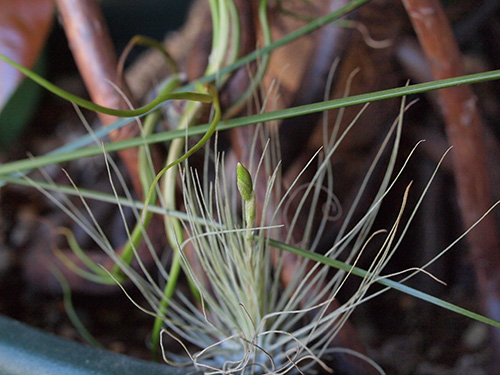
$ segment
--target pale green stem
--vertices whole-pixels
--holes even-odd
[[[216,73],[221,63],[222,58],[221,57],[220,40],[221,42],[221,19],[220,0],[209,0],[209,2],[212,20],[212,46],[208,64],[206,71],[210,74]]]
[[[212,39],[212,50],[209,58],[209,62],[205,72],[205,76],[212,76],[218,88],[228,79],[228,72],[221,76],[219,73],[220,69],[225,65],[227,66],[233,64],[238,56],[239,51],[240,37],[241,33],[239,19],[236,6],[232,0],[209,0],[211,10],[213,26]]]
[[[210,85],[208,89],[213,99],[215,110],[214,118],[208,131],[201,140],[181,157],[184,142],[183,138],[172,141],[167,160],[167,166],[157,175],[152,184],[146,200],[146,204],[160,178],[165,174],[163,193],[166,209],[176,209],[176,191],[175,186],[178,169],[177,165],[189,157],[206,143],[214,132],[220,120],[221,115],[218,95],[215,88]],[[152,346],[154,355],[157,356],[161,329],[163,323],[162,319],[168,308],[169,302],[174,293],[181,266],[180,256],[178,245],[183,239],[182,227],[178,219],[166,216],[165,223],[168,240],[174,253],[168,280],[164,291],[164,295],[159,308],[159,315],[155,320],[152,336]],[[224,57],[227,56],[230,30],[230,14],[225,0],[209,0],[213,22],[213,43],[206,74],[211,74],[217,72],[224,62]],[[189,105],[178,129],[182,130],[187,128],[198,112],[201,105]],[[197,293],[196,289],[191,282],[193,292]],[[233,43],[237,42],[233,38]]]
[[[229,49],[227,52],[226,61],[226,65],[232,64],[238,57],[240,49],[241,28],[239,20],[238,11],[234,1],[229,1],[228,6],[229,16],[231,25],[230,32],[231,39]]]
[[[130,265],[138,247],[143,240],[145,228],[147,228],[152,217],[152,212],[147,212],[144,221],[139,220],[136,224],[132,232],[119,257],[119,261],[114,266],[110,273],[106,272],[84,253],[76,241],[72,233],[65,233],[70,248],[73,252],[82,262],[87,267],[89,271],[83,269],[77,265],[72,261],[62,252],[57,253],[58,257],[71,269],[82,277],[91,281],[104,284],[114,284],[115,280],[124,281],[124,275],[120,269],[125,265]],[[154,177],[152,170],[151,171],[149,145],[144,142],[144,145],[140,147],[138,164],[139,176],[144,190],[149,187]],[[161,113],[158,110],[149,114],[145,119],[142,134],[142,138],[152,133]],[[174,77],[167,82],[161,93],[166,94],[179,86],[180,82],[179,77]],[[153,195],[152,199],[156,199]]]
[[[163,298],[161,299],[159,308],[158,315],[155,319],[153,328],[151,341],[152,343],[152,352],[155,359],[158,359],[158,353],[161,331],[163,324],[163,317],[168,307],[169,302],[175,291],[177,283],[178,278],[180,274],[181,266],[181,259],[179,251],[174,251],[173,257],[169,274],[169,279],[164,290]],[[174,282],[170,282],[170,280],[174,280]]]
[[[252,78],[248,87],[245,91],[229,109],[225,113],[224,117],[229,118],[233,116],[241,110],[243,106],[248,100],[254,94],[261,83],[263,77],[267,70],[268,64],[269,64],[270,54],[267,53],[262,55],[261,59],[257,61],[258,66],[255,74]],[[258,14],[260,24],[262,29],[264,46],[267,47],[273,42],[267,15],[267,0],[261,0],[259,5]]]
[[[145,201],[146,205],[143,211],[143,218],[147,211],[147,207],[150,201],[154,191],[158,182],[165,173],[172,167],[180,163],[181,163],[192,155],[205,145],[205,144],[211,137],[215,131],[220,121],[221,115],[221,111],[219,99],[216,90],[213,86],[209,85],[208,88],[212,98],[215,111],[215,113],[212,121],[203,137],[190,149],[183,155],[173,162],[170,163],[161,170],[156,176],[152,184],[151,185]]]
[[[148,226],[152,218],[153,213],[151,211],[147,211],[144,217],[144,220],[138,220],[132,232],[128,242],[127,242],[122,251],[120,258],[125,264],[130,265],[138,247],[143,239],[145,230]],[[150,160],[148,156],[149,153],[148,146],[142,146],[139,151],[138,160],[138,167],[140,179],[143,191],[147,191],[154,178],[152,167],[149,162]],[[146,117],[143,128],[143,136],[149,135],[154,131],[154,127],[158,121],[161,115],[161,111],[157,110]],[[116,263],[111,271],[111,275],[121,281],[121,276],[123,276],[120,271],[121,267],[121,263]],[[150,199],[151,203],[156,200],[156,194],[153,193]]]
[[[177,241],[183,237],[182,229],[178,220],[170,217],[170,222],[167,215],[166,223],[166,227],[168,239],[174,251],[174,254],[168,280],[164,291],[165,295],[160,304],[160,316],[155,320],[153,336],[153,351],[157,351],[159,341],[161,325],[161,317],[167,310],[169,301],[174,292],[181,266],[179,249]],[[208,89],[213,98],[214,108],[214,116],[210,128],[200,141],[182,156],[176,159],[176,158],[182,151],[182,147],[184,143],[182,139],[177,140],[172,144],[172,148],[168,158],[175,161],[167,162],[167,166],[157,175],[151,187],[149,196],[160,178],[171,169],[175,167],[185,160],[202,147],[210,139],[216,128],[220,120],[221,114],[220,104],[217,92],[213,86],[209,86]],[[175,208],[175,185],[176,173],[172,172],[167,177],[165,187],[167,191],[164,190],[166,204]],[[194,105],[187,113],[181,126],[187,127],[199,108],[198,106]],[[148,198],[145,202],[149,202]],[[197,290],[192,288],[194,292]]]
[[[155,319],[152,335],[152,348],[154,356],[158,356],[159,341],[164,315],[168,308],[170,299],[173,297],[180,272],[181,265],[178,245],[183,242],[183,233],[181,224],[178,218],[167,215],[164,218],[167,237],[171,248],[174,252],[169,274],[169,278],[165,286],[163,298],[160,303],[158,316]],[[178,163],[169,168],[165,173],[163,180],[162,193],[165,209],[172,210],[176,210],[176,185],[178,170]],[[194,120],[201,106],[199,103],[189,103],[177,129],[186,129]],[[166,161],[167,165],[174,163],[182,153],[185,145],[185,139],[175,139],[171,143]]]
[[[55,251],[56,256],[70,269],[82,277],[92,281],[104,284],[113,284],[114,282],[103,269],[92,260],[79,245],[72,231],[67,228],[59,228],[59,234],[64,235],[69,247],[71,250],[89,271],[86,270],[78,266],[71,260],[67,256],[64,252],[56,248]]]

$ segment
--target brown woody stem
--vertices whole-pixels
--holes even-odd
[[[463,222],[466,227],[473,225],[483,213],[491,207],[490,183],[486,163],[484,132],[482,122],[476,103],[476,98],[468,85],[440,90],[439,95],[441,109],[446,125],[446,130],[449,141],[454,147],[453,154],[453,166],[458,192],[458,198]],[[439,0],[402,0],[405,6],[435,79],[450,78],[466,74],[461,55],[450,25]],[[500,320],[500,258],[498,234],[494,216],[489,215],[471,232],[468,238],[470,246],[471,257],[475,270],[484,313],[493,319]],[[498,350],[500,346],[500,331],[495,329],[494,336]]]

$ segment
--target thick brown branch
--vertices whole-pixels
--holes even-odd
[[[113,85],[119,82],[116,71],[117,60],[113,45],[109,35],[107,27],[99,5],[99,0],[57,0],[56,2],[71,49],[78,68],[93,101],[99,105],[121,109],[128,109],[127,105],[120,94]],[[137,193],[141,195],[141,186],[138,176],[137,149],[127,149],[119,152],[119,156],[124,162],[129,172]],[[115,131],[110,134],[112,141],[116,141],[136,137],[140,131],[134,123]],[[98,114],[104,124],[110,124],[116,121],[115,117],[102,114]],[[130,99],[130,95],[125,88],[124,93]]]
[[[462,86],[439,91],[439,97],[442,111],[446,124],[446,131],[450,142],[454,147],[453,156],[454,170],[458,192],[458,196],[463,222],[466,227],[473,225],[492,204],[491,200],[489,179],[486,164],[484,133],[480,116],[476,104],[476,99],[469,86]],[[447,18],[438,0],[403,0],[410,18],[435,79],[444,79],[462,75],[465,73],[460,53]],[[500,315],[500,257],[498,235],[494,217],[490,214],[471,232],[468,238],[470,244],[472,260],[474,264],[480,293],[483,301],[485,313],[498,320]]]

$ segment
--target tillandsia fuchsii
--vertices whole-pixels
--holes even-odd
[[[320,200],[311,205],[305,204],[317,188],[330,180],[326,179],[334,152],[363,112],[362,110],[332,145],[323,149],[324,155],[320,158],[318,154],[310,160],[283,194],[276,180],[280,169],[279,162],[271,162],[270,150],[264,151],[258,166],[269,164],[269,168],[257,169],[254,180],[242,165],[237,167],[237,179],[226,180],[223,156],[215,151],[213,175],[209,180],[207,170],[201,179],[196,171],[186,166],[182,174],[184,206],[188,219],[183,223],[186,233],[186,240],[178,245],[185,271],[194,281],[200,292],[201,311],[179,292],[172,300],[172,309],[167,312],[164,321],[163,337],[169,336],[181,344],[188,356],[179,356],[162,346],[165,361],[170,364],[191,366],[194,370],[215,374],[275,374],[334,371],[326,364],[331,355],[344,349],[331,345],[353,310],[366,299],[368,290],[378,279],[397,246],[398,227],[406,201],[406,195],[397,219],[390,230],[372,232],[372,226],[383,198],[394,182],[392,178],[401,135],[402,115],[392,126],[372,164],[377,164],[382,151],[392,143],[390,160],[385,171],[385,178],[365,215],[351,229],[339,232],[339,237],[325,255],[332,260],[344,251],[348,253],[347,266],[354,268],[362,252],[375,236],[385,236],[369,270],[355,292],[342,304],[336,296],[351,273],[349,268],[333,273],[326,264],[300,257],[292,259],[294,264],[289,273],[290,280],[285,284],[282,278],[283,263],[291,261],[287,253],[271,248],[272,231],[292,232],[301,227],[298,220],[303,210],[313,213],[323,205]],[[311,167],[315,159],[319,161],[314,176],[309,181],[289,223],[283,228],[282,212],[287,201],[295,199],[292,190],[306,169]],[[255,211],[254,186],[266,179],[266,191],[258,200],[263,214],[257,218]],[[243,197],[243,223],[238,222],[237,195]],[[375,368],[375,364],[360,352],[355,354]],[[351,207],[348,218],[356,207]],[[320,220],[327,220],[324,214]],[[358,194],[363,193],[363,185]]]
[[[331,276],[328,266],[299,258],[293,273],[293,282],[285,289],[282,284],[280,260],[287,256],[282,252],[272,250],[269,245],[270,230],[282,228],[280,215],[276,214],[290,192],[282,194],[275,183],[279,168],[259,174],[258,170],[255,177],[267,179],[267,191],[259,204],[271,212],[256,218],[256,200],[252,176],[241,164],[237,166],[237,178],[232,181],[226,179],[224,161],[221,155],[217,153],[213,178],[210,183],[202,182],[195,170],[186,166],[182,173],[184,205],[188,219],[184,224],[187,239],[178,245],[185,269],[200,291],[201,312],[184,297],[172,299],[172,309],[167,312],[164,321],[163,339],[169,336],[178,342],[187,353],[186,357],[175,355],[165,346],[162,351],[165,361],[177,365],[190,363],[195,370],[217,374],[276,374],[331,371],[325,361],[332,352],[330,344],[351,312],[363,298],[373,281],[371,277],[363,282],[359,290],[341,306],[334,300],[347,275],[341,271]],[[360,226],[348,235],[342,246],[350,244],[359,252],[368,239],[370,231],[368,226]],[[239,193],[243,201],[243,223],[239,223],[235,202]],[[327,165],[333,152],[330,150],[320,164]],[[319,171],[312,186],[324,177]],[[280,203],[276,206],[268,203],[273,199]],[[377,273],[384,267],[376,267]]]

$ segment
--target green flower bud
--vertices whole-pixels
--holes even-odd
[[[253,187],[251,176],[248,170],[239,162],[237,165],[237,183],[238,189],[241,195],[245,201],[249,201],[252,199]]]

